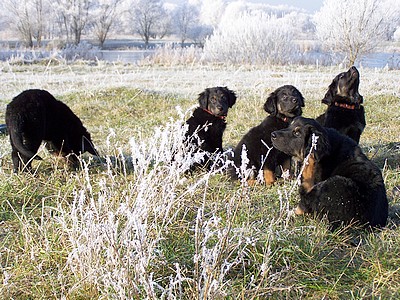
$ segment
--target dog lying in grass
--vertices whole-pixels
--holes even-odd
[[[297,116],[288,128],[273,132],[271,136],[273,146],[300,161],[306,161],[301,175],[300,202],[295,210],[296,214],[313,213],[321,217],[326,214],[332,230],[342,225],[356,224],[372,227],[381,227],[386,225],[388,214],[388,204],[384,182],[380,169],[364,155],[361,149],[355,141],[333,129],[323,127],[314,120]]]
[[[359,94],[358,87],[359,89],[360,76],[356,67],[352,66],[347,72],[343,72],[335,76],[326,93],[322,101],[322,103],[329,105],[324,114],[318,117],[317,121],[324,126],[337,129],[339,132],[348,136],[358,143],[359,143],[360,137],[366,125],[364,108],[361,104],[363,103],[363,97]]]
[[[192,166],[192,169],[199,167],[209,167],[211,163],[210,159],[212,154],[218,153],[222,153],[223,134],[226,128],[226,118],[229,110],[235,103],[237,98],[235,92],[225,87],[213,87],[211,88],[207,88],[202,92],[200,93],[198,98],[199,106],[194,110],[192,115],[186,122],[188,129],[186,133],[186,140],[195,147],[207,153],[201,163],[197,163]]]
[[[272,148],[271,135],[272,132],[287,127],[293,118],[302,114],[302,107],[304,107],[304,98],[298,89],[291,85],[283,85],[269,95],[264,105],[264,109],[269,115],[257,126],[250,129],[243,137],[234,150],[233,163],[235,165],[229,168],[229,173],[232,179],[238,179],[239,176],[238,171],[242,163],[242,151],[244,147],[247,152],[247,157],[249,161],[247,167],[250,171],[247,180],[249,184],[254,184],[260,171],[262,171],[264,180],[267,185],[274,183],[276,176],[276,170],[279,166],[285,170],[290,170],[290,157],[282,152]]]
[[[71,110],[67,105],[57,100],[48,92],[44,90],[33,89],[24,91],[13,99],[7,106],[6,111],[6,123],[10,138],[12,150],[12,159],[15,172],[26,170],[31,170],[31,163],[33,159],[41,160],[37,153],[42,141],[46,141],[46,148],[57,155],[67,156],[73,167],[77,167],[79,162],[77,156],[87,151],[94,155],[98,154],[92,143],[90,135],[80,120]]]

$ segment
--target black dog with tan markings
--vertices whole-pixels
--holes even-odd
[[[358,143],[359,143],[360,137],[366,125],[364,108],[362,107],[363,99],[358,90],[360,81],[360,76],[356,67],[352,66],[347,72],[343,72],[335,76],[326,93],[321,103],[327,104],[328,107],[324,114],[318,117],[317,121],[324,126],[337,129],[339,132],[348,136]]]
[[[249,161],[247,167],[251,171],[247,178],[248,184],[254,184],[259,172],[262,171],[264,180],[267,185],[271,184],[275,181],[276,175],[276,170],[279,166],[286,170],[290,168],[290,157],[282,152],[272,148],[271,137],[271,133],[276,130],[286,128],[293,119],[293,118],[302,114],[302,107],[304,107],[304,98],[298,89],[291,85],[283,85],[269,95],[264,105],[264,110],[269,114],[259,125],[252,128],[245,134],[234,150],[234,155],[233,159],[234,167],[230,168],[229,173],[233,179],[238,179],[238,171],[242,163],[242,153],[244,146],[247,153],[247,157]]]
[[[323,128],[319,123],[312,119],[297,117],[287,129],[272,132],[272,140],[273,146],[300,161],[306,160],[302,174],[300,190],[300,201],[295,214],[314,213],[320,216],[326,215],[333,230],[341,225],[356,224],[374,227],[381,227],[386,225],[388,214],[388,205],[384,183],[380,169],[363,154],[361,149],[353,140],[331,128]]]
[[[57,155],[66,156],[70,154],[69,159],[75,168],[78,163],[77,156],[86,151],[94,155],[98,155],[94,147],[89,133],[83,125],[81,121],[71,110],[67,105],[57,100],[48,92],[44,90],[32,89],[23,92],[17,96],[7,105],[6,112],[6,122],[12,149],[12,159],[15,173],[22,170],[31,170],[31,159],[42,159],[36,154],[43,140],[46,142],[46,148]]]
[[[225,87],[214,87],[210,88],[206,88],[203,92],[200,93],[198,98],[199,106],[194,110],[192,115],[186,122],[188,129],[186,133],[186,139],[193,145],[203,151],[207,152],[202,163],[194,164],[192,168],[193,169],[197,167],[207,167],[211,164],[210,159],[213,153],[221,153],[223,150],[223,134],[226,128],[226,118],[229,110],[235,103],[237,98],[235,92]]]

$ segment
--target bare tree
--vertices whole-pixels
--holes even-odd
[[[334,51],[346,54],[349,65],[353,65],[358,57],[375,49],[380,41],[385,40],[390,29],[391,24],[395,24],[394,19],[398,18],[398,9],[396,14],[394,9],[386,9],[386,5],[390,1],[396,6],[396,1],[398,6],[398,0],[394,1],[388,0],[325,0],[321,10],[315,14],[314,19],[317,36],[323,43],[325,47]]]
[[[90,19],[90,11],[92,7],[92,0],[59,0],[52,3],[54,10],[58,15],[59,20],[62,22],[65,32],[67,38],[67,42],[73,42],[76,46],[80,43],[82,34],[88,23]]]
[[[97,38],[99,42],[101,48],[103,48],[104,43],[109,33],[112,26],[117,22],[118,18],[118,14],[121,13],[120,9],[120,5],[124,0],[97,0],[94,6],[92,21],[93,31]]]
[[[190,36],[190,34],[196,25],[199,21],[199,11],[196,6],[192,5],[186,2],[177,7],[174,16],[176,31],[180,38],[182,47],[183,47],[184,43]]]
[[[45,29],[45,22],[44,24],[45,15],[50,12],[46,9],[47,6],[44,0],[24,0],[22,4],[20,0],[5,0],[3,3],[4,9],[8,12],[10,22],[14,23],[16,29],[20,37],[25,44],[29,47],[33,47],[33,41],[36,39],[38,46],[41,46],[42,39]]]
[[[165,28],[161,27],[162,22],[166,17],[165,11],[163,7],[163,2],[160,0],[136,0],[132,3],[132,7],[130,12],[133,24],[133,28],[135,32],[139,34],[143,40],[145,44],[145,48],[148,48],[150,38],[165,34]]]

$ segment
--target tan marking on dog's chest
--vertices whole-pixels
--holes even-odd
[[[307,192],[311,191],[315,183],[315,171],[316,163],[315,159],[314,154],[311,154],[305,164],[302,174],[302,180],[301,184],[306,191]]]

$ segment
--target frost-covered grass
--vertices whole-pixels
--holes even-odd
[[[0,117],[4,118],[4,108],[12,97],[27,88],[44,88],[69,105],[91,132],[94,143],[104,157],[102,161],[85,156],[80,171],[69,171],[62,160],[51,157],[44,149],[41,155],[45,160],[34,162],[35,174],[12,174],[8,137],[0,136],[0,292],[1,298],[28,299],[48,298],[83,299],[232,299],[299,298],[332,299],[399,298],[400,235],[398,209],[400,194],[392,192],[400,185],[400,122],[398,110],[400,100],[399,71],[364,69],[360,67],[361,79],[360,93],[364,96],[367,116],[367,126],[361,140],[361,146],[367,154],[383,171],[390,203],[390,220],[386,229],[372,233],[360,232],[352,233],[328,232],[326,222],[291,215],[291,210],[299,200],[294,180],[281,180],[271,188],[260,185],[250,187],[231,182],[220,171],[183,173],[190,161],[182,152],[182,123],[196,104],[196,96],[207,86],[226,85],[238,93],[238,103],[229,111],[224,147],[234,146],[250,127],[259,123],[265,116],[262,106],[268,94],[280,85],[293,83],[306,97],[305,116],[315,117],[325,109],[320,102],[332,78],[345,67],[284,66],[274,67],[189,65],[185,66],[139,66],[100,63],[96,64],[78,63],[73,64],[51,61],[45,64],[25,65],[4,63],[0,65],[2,92],[0,99]]]

